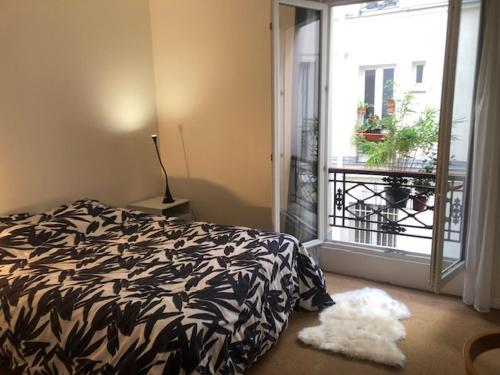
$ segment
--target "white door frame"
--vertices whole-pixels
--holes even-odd
[[[320,154],[318,190],[318,214],[319,234],[318,239],[305,244],[309,247],[321,246],[321,266],[328,270],[376,279],[402,285],[460,295],[462,291],[463,269],[463,261],[443,276],[441,272],[443,251],[443,236],[445,200],[440,198],[445,196],[447,186],[449,147],[451,132],[451,116],[453,108],[453,99],[460,20],[461,0],[449,0],[448,18],[443,77],[443,87],[440,124],[439,166],[436,172],[436,206],[433,241],[432,259],[415,256],[386,253],[381,248],[378,252],[352,244],[329,241],[325,242],[329,227],[328,213],[332,198],[329,193],[328,158],[330,145],[329,126],[328,121],[329,117],[328,93],[330,49],[330,13],[333,6],[356,4],[374,0],[332,0],[321,3],[308,0],[273,0],[273,85],[274,117],[273,136],[273,226],[276,231],[280,231],[280,183],[280,155],[279,132],[280,116],[278,108],[280,104],[279,47],[279,8],[280,4],[322,10],[322,34],[321,83]],[[374,261],[384,270],[380,278],[370,274],[368,263],[362,259]],[[398,272],[391,272],[390,267],[400,267]],[[341,268],[335,260],[343,259]],[[431,283],[424,283],[427,278]]]

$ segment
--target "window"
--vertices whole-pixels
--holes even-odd
[[[369,206],[362,203],[355,204],[354,212],[356,217],[360,218],[360,220],[355,220],[355,227],[357,228],[355,231],[355,242],[359,243],[368,244],[372,244],[372,232],[368,230],[370,230],[371,224],[369,221],[371,221],[371,212],[373,212]]]
[[[394,68],[384,68],[383,71],[383,86],[382,90],[383,90],[382,113],[382,117],[386,117],[389,114],[387,102],[388,102],[388,99],[393,99],[394,91],[393,83],[394,81]]]
[[[364,102],[368,104],[368,107],[365,115],[365,119],[374,114],[375,96],[375,86],[376,70],[370,69],[365,71],[365,85]]]
[[[388,208],[378,215],[378,222],[377,226],[380,231],[382,226],[384,222],[385,223],[393,222],[397,221],[397,217],[398,217],[396,208]],[[386,233],[381,231],[377,233],[377,245],[387,247],[396,247],[396,236],[393,234]]]
[[[395,68],[391,66],[380,66],[382,67],[370,68],[362,68],[361,70],[364,77],[364,102],[369,105],[365,114],[365,119],[368,119],[370,115],[375,115],[383,117],[389,115],[388,107],[387,105],[388,99],[392,99],[394,95],[394,89],[393,84],[395,76]]]
[[[354,207],[355,226],[356,228],[354,232],[354,242],[365,244],[371,244],[386,247],[396,248],[396,235],[384,232],[381,227],[385,223],[397,220],[397,208],[387,208],[378,214],[374,214],[374,209],[378,206],[361,203],[357,203]]]
[[[396,7],[398,6],[399,0],[381,0],[377,1],[374,1],[370,2],[365,5],[363,5],[360,11],[360,15],[366,12],[380,11]]]
[[[424,65],[420,64],[416,66],[416,83],[423,83],[423,77]]]
[[[413,71],[414,69],[415,84],[420,85],[424,83],[424,73],[425,63],[423,62],[415,62]]]

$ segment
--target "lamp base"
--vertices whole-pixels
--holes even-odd
[[[175,199],[166,197],[164,197],[163,202],[164,204],[168,204],[176,202],[175,201]]]
[[[164,204],[168,204],[176,202],[175,201],[175,200],[172,196],[169,189],[168,185],[167,184],[166,190],[163,201]]]

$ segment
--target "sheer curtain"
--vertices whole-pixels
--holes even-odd
[[[500,229],[500,221],[497,213],[500,206],[499,192],[500,188],[500,56],[500,1],[494,0],[484,0],[483,5],[483,32],[475,110],[476,121],[474,135],[474,154],[472,164],[472,171],[469,219],[464,296],[464,302],[475,307],[478,311],[485,312],[489,311],[492,297],[493,272],[495,257],[500,258],[500,236],[496,234]]]

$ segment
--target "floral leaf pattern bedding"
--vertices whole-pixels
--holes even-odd
[[[93,200],[80,200],[41,214],[0,217],[0,360],[12,368],[30,374],[239,374],[273,346],[286,326],[289,314],[294,310],[316,310],[333,304],[325,289],[323,274],[304,248],[291,236],[242,228],[195,222],[185,222],[107,206]]]

